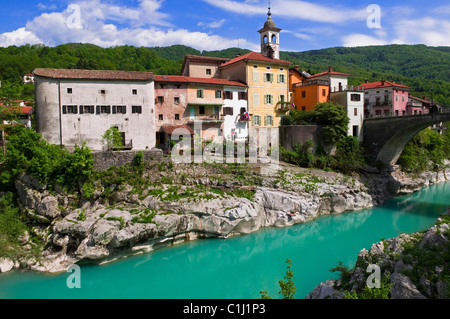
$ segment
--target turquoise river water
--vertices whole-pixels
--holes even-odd
[[[199,240],[157,250],[144,255],[130,257],[104,265],[91,265],[81,266],[80,280],[81,288],[68,288],[67,280],[72,273],[52,274],[14,271],[0,275],[0,299],[63,299],[94,298],[107,299],[111,298],[158,299],[258,299],[260,290],[265,290],[274,298],[278,298],[279,282],[285,275],[288,258],[292,260],[297,293],[295,297],[303,299],[318,283],[339,276],[329,271],[340,261],[353,268],[359,251],[363,248],[370,249],[371,245],[383,238],[392,238],[403,232],[410,233],[423,230],[432,226],[439,215],[445,214],[450,204],[450,182],[429,187],[412,195],[395,198],[376,208],[330,216],[324,216],[310,222],[286,228],[266,228],[252,234],[225,239],[211,239]]]

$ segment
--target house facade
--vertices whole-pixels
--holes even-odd
[[[375,117],[396,116],[403,116],[407,115],[407,107],[410,88],[403,85],[383,80],[376,82],[367,82],[367,81],[359,86],[365,93],[365,116],[369,118]]]
[[[154,95],[154,74],[149,72],[108,71],[64,69],[44,69],[40,68],[34,70],[36,103],[35,109],[37,130],[49,143],[63,145],[69,147],[80,146],[84,143],[93,150],[103,150],[102,135],[112,127],[116,127],[122,135],[122,141],[126,149],[148,150],[155,146],[155,132],[156,134]]]
[[[364,119],[364,92],[360,91],[350,90],[342,90],[344,91],[334,92],[330,94],[331,98],[331,102],[344,106],[345,109],[349,118],[348,131],[348,135],[356,137],[361,142],[363,137],[362,131]]]

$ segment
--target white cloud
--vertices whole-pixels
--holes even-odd
[[[352,34],[345,36],[342,38],[343,44],[341,44],[345,47],[351,47],[366,46],[379,45],[383,45],[388,44],[386,41],[375,37],[363,34]]]
[[[220,28],[226,21],[226,19],[222,19],[218,21],[208,22],[210,23],[204,22],[200,22],[196,25],[203,27],[212,28]]]
[[[298,0],[276,0],[272,1],[271,10],[272,14],[277,16],[291,18],[295,18],[304,20],[328,23],[339,24],[355,20],[365,20],[367,17],[366,7],[359,10],[351,8],[339,7],[341,6],[331,7],[317,4],[310,2]],[[247,15],[266,14],[267,12],[267,6],[251,1],[252,2],[245,1],[244,3],[232,0],[202,0],[212,5],[231,12]]]
[[[174,29],[170,23],[170,17],[166,14],[159,11],[164,1],[158,0],[139,0],[139,5],[136,9],[125,6],[112,5],[106,0],[96,0],[90,1],[82,0],[72,4],[79,8],[79,16],[73,17],[78,13],[67,9],[60,12],[43,13],[30,21],[24,27],[14,31],[0,34],[0,46],[42,43],[49,46],[53,46],[71,42],[90,43],[105,47],[120,45],[151,46],[167,46],[175,44],[183,44],[201,50],[215,50],[238,46],[251,49],[259,48],[256,44],[249,42],[244,39],[230,39],[216,35],[212,35],[202,32],[193,32],[183,29]],[[225,19],[208,24],[210,28],[220,27],[225,21]],[[75,27],[70,23],[70,19],[80,20],[79,27]],[[165,30],[168,25],[170,29]]]
[[[430,46],[450,46],[450,21],[439,19],[432,17],[424,17],[419,19],[405,19],[396,21],[387,27],[382,29],[376,29],[374,32],[375,36],[364,34],[352,34],[342,37],[343,46],[350,47],[372,45],[397,44],[424,44]]]
[[[0,34],[0,47],[6,47],[14,45],[18,46],[26,44],[38,44],[43,42],[31,32],[27,31],[25,27],[23,27],[11,32],[6,32],[2,34]]]

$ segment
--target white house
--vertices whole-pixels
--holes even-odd
[[[123,143],[127,149],[146,150],[155,146],[154,83],[154,74],[149,72],[109,71],[65,69],[48,69],[38,68],[33,71],[35,86],[36,103],[35,107],[37,131],[50,143],[63,145],[71,147],[85,143],[93,150],[102,150],[103,146],[101,139],[106,130],[112,127],[116,127],[122,135]]]
[[[330,95],[331,101],[337,104],[344,106],[350,121],[348,127],[348,135],[351,136],[357,137],[360,142],[363,137],[362,130],[364,119],[364,92],[360,91],[348,90],[344,90],[339,92],[331,92]]]
[[[223,102],[224,124],[223,131],[224,129],[224,138],[229,141],[245,141],[248,136],[248,125],[250,118],[247,111],[247,89],[244,87],[238,87],[224,86],[224,98]]]

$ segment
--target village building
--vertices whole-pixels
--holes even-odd
[[[403,116],[407,115],[407,107],[409,96],[410,87],[383,80],[382,81],[372,82],[367,81],[358,87],[365,92],[365,115],[367,118],[393,116]]]
[[[223,58],[203,56],[189,55],[185,55],[181,70],[181,75],[190,77],[211,78],[220,78],[219,66],[228,61],[230,59]]]
[[[154,148],[156,133],[154,95],[154,75],[150,72],[112,71],[65,69],[50,69],[38,68],[33,71],[35,86],[36,104],[35,109],[37,130],[49,143],[63,145],[67,147],[81,146],[84,142],[92,150],[103,150],[102,135],[112,127],[116,127],[122,135],[122,142],[126,149],[142,150]]]
[[[177,127],[186,129],[192,135],[197,135],[207,142],[218,138],[233,141],[246,140],[248,133],[245,115],[247,108],[247,86],[243,83],[217,78],[201,78],[182,76],[155,76],[155,94],[157,145],[166,150],[170,149],[171,133]]]
[[[428,100],[427,99],[426,97],[420,98],[411,95],[410,94],[408,98],[407,109],[407,115],[415,115],[428,114],[430,113],[430,109],[432,105],[432,102]]]

